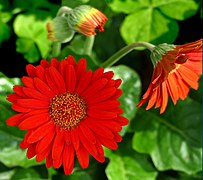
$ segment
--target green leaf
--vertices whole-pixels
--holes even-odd
[[[126,43],[130,44],[131,43],[139,41],[143,41],[157,43],[162,43],[164,42],[171,43],[176,39],[178,32],[178,24],[174,20],[164,17],[158,10],[154,9],[142,9],[126,17],[122,25],[120,30],[122,36]]]
[[[10,171],[6,171],[0,172],[0,180],[10,180],[12,176],[15,172],[14,170],[8,170]]]
[[[87,180],[92,180],[91,176],[86,172],[82,171],[80,172],[73,172],[69,177],[68,175],[68,180],[84,180],[82,179]],[[67,175],[66,177],[65,175],[60,178],[62,180],[66,180],[67,179]]]
[[[17,45],[16,51],[21,53],[24,54],[24,58],[28,60],[31,63],[37,62],[40,58],[40,55],[37,47],[34,41],[31,40],[26,38],[18,38],[16,42],[16,47]]]
[[[50,51],[51,45],[47,37],[47,33],[46,26],[47,23],[50,19],[49,13],[45,11],[41,11],[37,10],[36,12],[35,10],[35,14],[28,14],[30,13],[25,14],[21,14],[16,17],[14,21],[14,30],[18,37],[16,44],[17,46],[17,51],[23,54],[26,59],[31,63],[38,61],[40,57],[45,58],[47,57]]]
[[[34,158],[29,160],[26,156],[26,152],[25,150],[21,150],[19,147],[20,140],[12,136],[1,131],[0,132],[0,140],[1,144],[0,149],[0,162],[1,162],[5,165],[9,167],[21,166],[22,167],[29,167],[35,165],[39,165],[39,163],[37,164]]]
[[[144,1],[142,0],[141,2],[138,0],[134,1],[136,0],[110,0],[108,3],[109,7],[114,11],[120,13],[118,12],[122,12],[128,14],[136,12],[136,11],[141,9],[144,6],[141,3]]]
[[[66,6],[72,8],[74,8],[81,5],[86,3],[90,1],[88,0],[62,0],[62,6]]]
[[[132,180],[155,180],[157,175],[157,173],[148,160],[148,156],[140,154],[133,150],[132,147],[131,141],[131,137],[127,136],[129,137],[125,137],[119,146],[118,150],[114,154],[111,150],[112,153],[108,155],[110,162],[107,167],[105,171],[107,176],[109,180],[115,180],[113,179],[120,180],[127,180],[125,179]]]
[[[200,2],[200,0],[198,4],[196,0],[167,0],[169,1],[161,0],[153,0],[153,5],[158,8],[159,8],[159,10],[167,16],[171,18],[173,18],[179,20],[184,20],[190,17],[196,13],[198,9]]]
[[[31,168],[25,168],[27,169],[21,168],[17,168],[19,169],[16,169],[15,175],[14,173],[10,180],[34,180],[32,179],[39,180],[43,178],[40,178],[40,175],[35,169]]]
[[[184,101],[179,101],[175,108],[173,104],[168,106],[167,111],[162,115],[157,114],[152,111],[146,111],[142,109],[139,110],[136,117],[131,125],[134,127],[135,133],[133,140],[133,148],[138,152],[150,154],[150,155],[155,166],[160,171],[172,169],[175,170],[182,171],[188,174],[192,174],[196,173],[202,169],[202,167],[200,159],[202,159],[201,138],[202,131],[201,128],[202,127],[201,122],[202,116],[201,105],[194,101],[188,98]]]
[[[122,83],[120,87],[122,89],[123,93],[121,97],[119,99],[121,103],[121,106],[120,106],[124,111],[125,112],[121,115],[125,117],[130,121],[134,118],[137,111],[137,110],[136,106],[139,101],[139,99],[141,91],[141,83],[139,75],[133,70],[130,68],[126,66],[122,65],[119,66],[117,66],[106,69],[108,70],[112,70],[114,73],[114,79],[116,79],[120,78],[122,81]],[[122,131],[121,134],[124,135],[128,127],[129,126],[124,126]]]
[[[2,42],[8,40],[10,38],[11,34],[11,30],[9,26],[8,25],[4,23],[0,20],[0,46]]]

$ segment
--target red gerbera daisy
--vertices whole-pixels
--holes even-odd
[[[117,149],[117,142],[121,142],[122,137],[117,133],[122,130],[122,126],[127,125],[128,120],[120,115],[124,112],[119,108],[120,102],[116,99],[121,96],[122,92],[119,88],[122,79],[113,80],[113,71],[105,72],[103,68],[99,68],[94,73],[90,70],[86,71],[86,59],[80,59],[77,65],[72,55],[60,62],[53,58],[49,64],[46,60],[42,60],[38,66],[28,65],[27,70],[28,76],[25,76],[21,79],[25,86],[14,86],[14,94],[8,95],[8,101],[12,102],[12,109],[19,113],[9,118],[6,122],[8,126],[17,126],[22,130],[28,130],[20,146],[23,149],[28,148],[27,155],[28,159],[36,156],[36,161],[39,162],[46,158],[46,168],[52,167],[59,168],[62,164],[66,175],[71,174],[74,166],[74,161],[75,153],[82,168],[87,168],[89,163],[89,153],[99,162],[105,161],[102,145],[113,150]]]
[[[168,95],[172,98],[173,103],[176,104],[179,98],[183,100],[187,97],[190,87],[196,90],[198,89],[198,82],[199,78],[202,73],[202,40],[198,40],[198,41],[190,43],[183,45],[179,45],[173,46],[175,45],[162,44],[156,47],[152,52],[151,57],[153,64],[155,68],[153,74],[152,79],[147,91],[143,96],[141,102],[136,106],[138,107],[142,106],[148,99],[149,101],[146,110],[150,109],[151,107],[155,105],[155,108],[160,108],[160,113],[163,113],[165,111],[168,101]]]

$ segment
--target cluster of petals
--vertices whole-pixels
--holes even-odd
[[[99,30],[99,32],[103,32],[104,30],[104,28],[103,27],[108,19],[107,18],[102,12],[95,8],[91,7],[89,7],[87,12],[82,14],[81,13],[81,17],[77,24],[75,26],[76,31],[77,31],[85,35],[85,36],[89,36],[94,35],[96,34],[95,29]]]
[[[146,106],[146,110],[151,109],[155,104],[155,108],[160,108],[160,113],[164,112],[167,106],[168,102],[168,97],[170,96],[174,104],[176,104],[179,98],[183,101],[187,96],[191,87],[196,90],[198,89],[198,81],[202,72],[202,38],[200,40],[182,45],[176,45],[174,49],[169,51],[164,55],[162,57],[156,65],[153,73],[151,82],[146,92],[137,106],[138,107],[142,106],[146,102],[148,101],[148,105]]]
[[[105,162],[103,146],[113,150],[117,149],[117,143],[123,140],[119,133],[124,125],[127,125],[128,120],[121,116],[123,110],[119,107],[120,103],[117,99],[121,96],[122,92],[119,88],[122,79],[112,79],[114,74],[112,71],[104,72],[104,68],[99,68],[95,71],[87,70],[86,64],[86,60],[82,58],[76,63],[72,56],[69,56],[60,62],[56,59],[52,59],[49,64],[46,60],[42,60],[39,65],[35,67],[29,63],[26,68],[28,75],[21,78],[24,85],[18,85],[14,86],[14,93],[8,95],[7,100],[12,102],[12,109],[18,113],[6,120],[7,125],[12,126],[17,126],[22,130],[27,130],[24,138],[20,145],[21,149],[27,149],[27,157],[32,159],[35,155],[38,163],[46,158],[46,168],[52,167],[56,168],[63,167],[65,174],[67,175],[71,174],[74,167],[74,159],[77,158],[82,168],[87,168],[89,163],[89,158],[90,154],[99,162]],[[72,120],[68,120],[69,114]],[[77,121],[73,118],[76,117]],[[64,97],[69,99],[63,99]]]

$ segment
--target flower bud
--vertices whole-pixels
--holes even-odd
[[[103,13],[96,9],[90,6],[86,5],[82,5],[82,6],[77,7],[68,12],[68,22],[70,27],[76,31],[85,35],[86,36],[96,35],[95,30],[96,29],[97,29],[101,32],[105,31],[104,30],[103,27],[107,20],[107,18]]]
[[[68,42],[73,38],[75,31],[70,28],[67,19],[67,17],[58,16],[54,18],[53,21],[48,23],[47,26],[48,35],[48,39],[54,42],[59,42],[63,43]]]

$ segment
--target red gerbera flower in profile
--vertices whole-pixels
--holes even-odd
[[[176,104],[179,98],[183,100],[187,97],[190,87],[196,90],[198,89],[198,82],[199,78],[202,73],[202,40],[198,40],[198,41],[190,43],[183,45],[179,45],[173,46],[175,45],[162,44],[154,48],[152,52],[151,57],[153,64],[155,68],[153,74],[151,82],[146,92],[143,96],[141,102],[136,106],[138,107],[142,106],[149,99],[148,104],[146,110],[150,109],[151,107],[155,105],[155,108],[160,108],[160,113],[163,113],[165,111],[168,101],[168,96],[170,96],[174,104]]]
[[[122,137],[117,133],[122,130],[122,126],[127,125],[128,120],[120,115],[124,112],[119,108],[120,102],[116,99],[121,96],[122,92],[119,88],[121,81],[120,79],[113,80],[113,71],[105,72],[103,68],[99,68],[94,73],[90,70],[86,71],[86,59],[80,59],[77,65],[72,55],[60,62],[55,59],[51,60],[50,65],[46,60],[42,60],[38,66],[28,65],[27,70],[28,76],[25,76],[21,79],[25,86],[14,86],[14,94],[8,95],[8,101],[12,102],[12,109],[19,113],[9,118],[6,122],[8,126],[17,126],[22,130],[28,130],[20,146],[23,149],[28,149],[27,156],[29,158],[36,156],[36,161],[39,162],[46,158],[46,168],[52,167],[57,168],[63,166],[66,175],[71,174],[74,166],[74,157],[76,156],[82,168],[87,168],[89,163],[89,153],[98,161],[105,162],[103,146],[114,150],[118,148],[117,142],[121,142]]]

